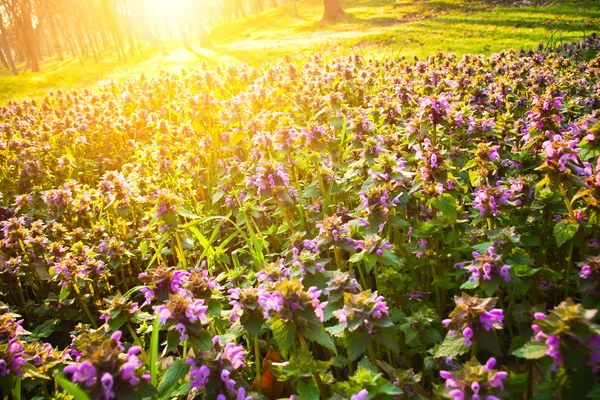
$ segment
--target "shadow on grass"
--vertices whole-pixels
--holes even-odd
[[[582,24],[573,22],[550,21],[552,20],[544,21],[539,20],[531,21],[527,21],[515,19],[499,20],[489,20],[469,18],[441,17],[438,22],[445,24],[468,25],[478,25],[504,27],[527,28],[545,28],[550,31],[557,30],[567,32],[574,32],[583,31]],[[587,28],[590,25],[585,24]]]

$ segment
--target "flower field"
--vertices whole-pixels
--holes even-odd
[[[600,265],[600,38],[594,34],[579,42],[529,51],[506,51],[487,56],[440,53],[421,60],[370,61],[358,55],[332,60],[315,56],[302,63],[285,61],[258,69],[240,65],[125,80],[97,91],[53,92],[40,101],[10,102],[0,113],[0,397],[20,399],[279,399],[577,399],[600,399],[600,327],[598,320]]]

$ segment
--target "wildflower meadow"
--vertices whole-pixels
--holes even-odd
[[[377,61],[358,55],[330,59],[316,55],[301,61],[288,59],[255,68],[242,64],[130,78],[93,90],[57,91],[37,100],[11,101],[0,109],[0,396],[17,399],[352,399],[600,399],[600,287],[600,36],[589,34],[579,41],[529,50],[458,56],[441,52],[422,59],[388,58]]]

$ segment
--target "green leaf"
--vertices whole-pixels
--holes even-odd
[[[392,251],[388,249],[384,249],[383,252],[382,256],[380,257],[381,263],[386,266],[398,266],[402,265],[402,262],[400,258]]]
[[[450,356],[455,357],[466,353],[469,351],[470,347],[463,344],[463,339],[462,335],[456,333],[452,335],[447,334],[444,340],[438,348],[436,352],[436,357],[448,357]]]
[[[224,195],[225,194],[222,190],[218,190],[214,192],[214,193],[211,200],[213,205],[217,203]]]
[[[473,289],[478,287],[479,285],[479,278],[475,278],[473,281],[469,280],[468,280],[465,282],[460,286],[460,289]]]
[[[257,335],[260,331],[264,323],[264,319],[261,313],[257,311],[257,313],[251,315],[248,319],[244,320],[242,324],[245,330],[253,336]]]
[[[347,350],[350,361],[356,360],[359,356],[363,354],[371,340],[371,335],[364,331],[358,330],[351,332],[347,332],[345,336],[347,343]]]
[[[378,331],[375,336],[375,339],[384,346],[391,350],[391,351],[398,354],[400,350],[399,345],[400,340],[398,331],[393,327],[388,328],[383,328]]]
[[[396,227],[407,228],[411,226],[409,222],[399,217],[399,216],[394,215],[389,217],[389,224]]]
[[[181,207],[177,209],[177,214],[184,217],[191,219],[200,219],[201,217],[191,212],[185,208]]]
[[[473,158],[474,159],[469,160],[461,170],[461,172],[464,171],[468,170],[477,166],[477,159]]]
[[[487,252],[488,248],[493,246],[494,244],[494,242],[483,242],[485,243],[480,243],[476,245],[473,246],[473,249],[480,253],[484,253]]]
[[[481,281],[480,285],[481,287],[484,291],[486,295],[486,296],[491,297],[498,288],[501,282],[501,280],[499,277],[495,276],[490,280],[485,280]]]
[[[168,397],[174,388],[177,383],[186,376],[190,368],[190,366],[184,363],[182,360],[178,359],[173,362],[168,368],[165,372],[161,379],[157,389],[159,390],[159,398]]]
[[[313,378],[306,380],[299,380],[296,386],[296,390],[298,395],[300,399],[305,400],[303,399],[310,400],[319,400],[320,398],[318,388]]]
[[[290,350],[294,341],[296,334],[296,325],[291,321],[276,320],[272,324],[271,328],[273,335],[274,339],[281,351],[286,352]]]
[[[321,189],[320,188],[317,182],[314,182],[314,183],[307,187],[304,191],[301,197],[305,199],[309,198],[313,198],[322,195]]]
[[[64,302],[69,296],[71,292],[71,287],[69,286],[64,286],[60,291],[59,296],[59,300],[60,302]]]
[[[540,246],[541,244],[541,238],[537,236],[529,235],[524,235],[521,237],[521,241],[524,247],[531,247]]]
[[[209,351],[212,347],[213,343],[212,335],[209,331],[203,330],[196,335],[198,336],[190,336],[188,340],[190,347],[196,350],[205,351]]]
[[[72,383],[68,380],[61,374],[57,374],[55,377],[56,382],[70,395],[76,400],[90,400],[89,396],[82,390],[76,385]]]
[[[150,368],[151,384],[156,387],[157,381],[157,366],[158,358],[159,336],[160,325],[159,320],[159,316],[157,315],[153,323],[152,330],[150,345],[150,358],[149,362],[150,364]]]
[[[502,354],[501,350],[499,346],[497,335],[494,329],[489,331],[476,331],[474,339],[480,348],[484,349],[497,356],[501,356]]]
[[[335,325],[334,326],[325,328],[325,330],[331,334],[333,336],[337,337],[341,337],[346,329],[347,325],[346,323],[340,324],[339,323]]]
[[[312,324],[303,331],[307,339],[316,342],[329,349],[335,352],[336,351],[336,347],[332,338],[328,333],[322,326]]]
[[[562,220],[555,225],[553,231],[556,242],[559,247],[563,245],[566,242],[574,237],[579,227],[579,222],[569,222]]]
[[[36,326],[32,332],[32,336],[39,339],[48,337],[54,332],[61,321],[59,320],[49,320],[40,325]]]
[[[548,346],[543,342],[530,341],[520,348],[511,353],[516,356],[521,358],[532,359],[538,359],[546,356]]]
[[[455,198],[451,194],[446,193],[440,197],[436,198],[433,203],[436,209],[437,209],[445,216],[452,221],[456,221],[457,217],[457,210],[458,206]]]
[[[585,399],[594,386],[595,376],[590,368],[578,370],[576,373],[564,374],[562,377],[560,371],[556,380],[560,382],[560,389],[563,399]]]

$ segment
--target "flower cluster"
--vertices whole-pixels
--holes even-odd
[[[445,390],[444,397],[456,400],[498,400],[504,390],[504,380],[508,377],[508,372],[495,370],[496,358],[490,358],[483,366],[474,358],[464,364],[462,369],[457,371],[451,371],[441,370],[440,375],[445,381]]]
[[[315,319],[323,323],[324,317],[323,309],[327,306],[328,302],[322,302],[319,298],[321,295],[322,291],[313,286],[305,290],[301,281],[294,279],[286,279],[276,283],[271,291],[260,298],[260,304],[263,308],[265,314],[272,318],[277,318],[286,321],[292,321],[300,319],[310,322],[317,322],[312,319]]]
[[[569,356],[582,351],[589,356],[584,365],[597,372],[600,368],[600,326],[593,322],[597,310],[587,310],[580,304],[574,304],[572,300],[569,298],[557,306],[547,314],[539,312],[534,314],[535,320],[531,327],[535,334],[534,338],[535,342],[543,342],[547,347],[546,354],[552,358],[553,362],[552,367],[555,372],[563,365],[567,368],[577,369],[583,367],[580,360]]]
[[[86,346],[84,352],[79,355],[76,362],[65,367],[64,372],[71,376],[72,383],[82,383],[88,392],[97,394],[99,399],[106,400],[119,398],[119,392],[127,393],[135,387],[150,381],[149,371],[144,371],[142,362],[137,356],[141,350],[139,346],[132,346],[125,353],[120,331],[115,331],[110,337],[98,344]]]
[[[372,334],[380,328],[391,326],[391,321],[389,318],[389,310],[386,302],[383,296],[379,296],[376,291],[373,293],[369,290],[355,294],[347,294],[344,299],[344,308],[334,311],[334,316],[336,316],[340,324],[347,324],[348,331],[354,331],[358,329],[363,329]]]
[[[487,298],[479,299],[477,295],[472,297],[464,293],[459,297],[454,298],[456,305],[455,309],[450,313],[449,318],[442,321],[443,325],[448,329],[451,336],[455,335],[457,331],[461,333],[463,338],[462,343],[466,346],[471,346],[473,338],[482,333],[495,329],[502,329],[504,316],[503,310],[494,308],[497,302],[498,298]]]
[[[490,246],[487,251],[481,254],[475,251],[472,254],[474,261],[455,264],[471,273],[469,280],[473,282],[480,279],[487,280],[491,280],[493,276],[501,276],[506,282],[511,280],[510,272],[511,266],[502,262],[503,256],[497,253],[494,247]]]
[[[186,360],[186,363],[191,366],[190,375],[190,388],[199,391],[204,390],[209,398],[214,398],[220,400],[230,399],[245,400],[251,400],[252,396],[246,396],[246,391],[241,383],[240,370],[246,366],[245,362],[244,349],[240,346],[230,343],[223,347],[218,336],[213,337],[213,346],[209,351],[201,352],[194,357]]]
[[[188,296],[184,296],[178,294],[171,294],[167,302],[153,308],[161,324],[175,330],[179,333],[179,340],[182,341],[189,339],[190,335],[196,336],[204,330],[203,326],[209,324],[210,320],[206,313],[208,307],[202,299],[195,300]]]

